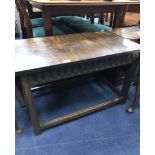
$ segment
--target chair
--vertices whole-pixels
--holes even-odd
[[[61,17],[55,17],[54,20],[55,18],[53,25],[53,35],[59,35],[76,33],[83,32],[91,32],[104,30],[108,29],[109,30],[111,29],[106,27],[106,26],[98,24],[89,24],[84,22],[88,22],[90,20],[84,19],[85,18],[74,16],[76,17],[72,17],[72,20],[67,20],[71,17],[63,16],[59,16]],[[34,21],[33,18],[31,21],[28,14],[28,13],[26,9],[25,4],[23,4],[22,0],[16,0],[17,9],[18,9],[21,21],[21,25],[24,38],[40,37],[44,37],[45,35],[44,27],[40,26],[40,22],[41,24],[43,22],[41,18],[39,18]],[[78,23],[77,21],[78,19]],[[65,23],[67,24],[64,24]]]
[[[39,21],[42,21],[42,19],[37,19],[38,22],[31,20],[30,19],[29,14],[28,14],[26,6],[22,0],[15,0],[16,4],[20,17],[21,23],[21,27],[23,35],[23,38],[27,38],[40,37],[44,37],[45,35],[44,27],[43,27],[39,25],[36,24],[41,22]],[[57,35],[70,34],[75,32],[69,28],[69,27],[64,24],[59,24],[59,23],[55,21],[53,24],[53,35]]]
[[[42,27],[43,25],[43,21],[41,13],[42,12],[34,11],[35,7],[33,10],[32,5],[29,4],[28,1],[24,0],[20,0],[22,4],[26,9],[26,11],[27,11],[32,24],[32,27]],[[54,19],[52,19],[52,22],[54,22]]]

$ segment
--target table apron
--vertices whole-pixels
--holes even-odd
[[[100,13],[105,12],[103,13],[109,12],[113,12],[117,9],[121,7],[121,8],[126,6],[125,5],[123,6],[124,5],[109,6],[111,5],[107,6],[109,5],[105,6],[66,6],[68,5],[64,6],[59,5],[57,6],[42,6],[41,9],[42,11],[47,12],[51,15],[56,15],[54,16],[61,15],[68,15],[77,14],[92,13]],[[36,7],[38,7],[37,5]],[[60,10],[62,11],[59,11]]]
[[[77,63],[73,63],[56,67],[56,68],[46,70],[34,73],[28,74],[27,76],[29,80],[30,86],[33,87],[37,85],[49,83],[47,82],[53,82],[58,80],[62,80],[67,78],[76,77],[76,76],[88,74],[93,73],[104,70],[116,67],[125,65],[130,64],[133,62],[132,57],[132,55],[123,55],[124,59],[123,61],[122,57],[110,57],[105,59],[100,59],[97,61],[92,61],[86,62],[88,61],[81,63],[82,62]]]

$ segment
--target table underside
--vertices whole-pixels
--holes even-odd
[[[23,88],[24,93],[27,103],[32,121],[36,134],[39,134],[44,130],[50,127],[56,126],[66,122],[80,117],[91,113],[120,103],[126,98],[127,94],[130,84],[131,80],[131,76],[130,75],[134,73],[133,63],[135,59],[135,54],[131,52],[130,54],[126,55],[127,54],[121,56],[115,57],[111,57],[105,58],[107,59],[101,58],[96,60],[80,63],[75,63],[61,67],[58,66],[58,67],[52,70],[48,70],[36,73],[29,74],[25,76],[21,76],[21,81]],[[126,76],[127,77],[123,85],[123,87],[120,94],[115,99],[111,99],[93,106],[84,109],[55,119],[54,120],[50,120],[42,124],[39,123],[39,119],[37,113],[36,108],[33,101],[33,97],[32,95],[31,88],[37,85],[45,84],[50,82],[59,81],[60,80],[78,76],[78,75],[82,75],[81,76],[86,74],[93,73],[104,70],[120,66],[124,66],[122,65],[128,65],[130,66]]]

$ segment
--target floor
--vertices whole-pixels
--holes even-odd
[[[120,104],[112,107],[75,120],[56,127],[51,128],[43,132],[41,135],[37,136],[34,134],[30,119],[26,108],[21,109],[16,100],[16,119],[19,124],[24,130],[23,134],[19,135],[16,135],[16,155],[140,155],[140,109],[139,104],[134,113],[130,114],[125,111],[126,108],[133,98],[136,86],[132,85],[129,93],[128,98],[125,104]],[[67,89],[53,91],[51,87],[43,90],[33,92],[35,102],[37,105],[37,110],[39,114],[39,118],[41,122],[53,118],[81,109],[85,107],[99,103],[109,98],[114,98],[116,95],[108,88],[102,84],[96,82],[90,81],[90,82]]]

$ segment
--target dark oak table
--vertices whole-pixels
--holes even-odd
[[[38,8],[42,11],[42,16],[43,16],[45,32],[46,36],[48,36],[52,35],[52,23],[51,18],[52,16],[67,15],[93,13],[91,14],[100,13],[105,13],[110,11],[115,12],[114,18],[114,22],[113,27],[120,27],[125,14],[124,13],[128,5],[138,5],[140,4],[139,0],[27,0],[28,2],[29,9],[30,11],[32,10],[32,6],[34,6]]]
[[[134,66],[137,62],[137,58],[139,55],[139,46],[138,44],[113,34],[109,32],[93,32],[91,33],[84,33],[74,34],[59,36],[55,36],[40,38],[36,38],[20,40],[16,40],[15,53],[15,73],[16,77],[20,78],[30,115],[36,134],[40,134],[42,130],[44,130],[50,127],[55,126],[79,117],[83,116],[92,112],[106,108],[119,103],[123,102],[126,98],[132,77],[134,74]],[[66,79],[98,72],[124,65],[128,65],[128,70],[124,84],[121,93],[114,99],[109,100],[79,111],[49,121],[42,124],[39,123],[39,121],[35,105],[33,101],[33,97],[31,92],[31,88],[33,87],[51,82],[51,83]]]

